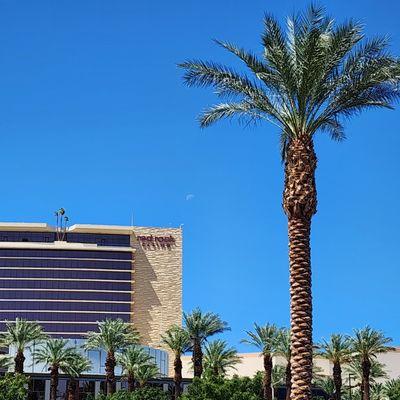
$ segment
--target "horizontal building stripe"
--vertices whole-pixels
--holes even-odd
[[[111,259],[89,258],[65,258],[59,257],[20,257],[4,256],[0,256],[0,259],[14,259],[21,260],[19,259],[32,260],[65,260],[72,261],[70,260],[77,261],[95,261],[110,262],[114,262],[131,263],[135,261],[133,260],[115,259]]]
[[[82,314],[120,314],[129,315],[132,313],[130,312],[108,311],[100,311],[74,310],[46,310],[36,309],[34,310],[0,310],[0,313],[38,313],[38,314],[42,313],[63,314],[69,313]]]
[[[87,322],[81,321],[45,321],[39,320],[29,321],[28,319],[28,322],[36,322],[40,324],[92,324],[96,325],[98,324],[97,320],[96,322],[91,321]],[[0,323],[12,323],[15,321],[9,320],[0,320]]]
[[[105,293],[129,293],[133,294],[135,291],[131,291],[109,290],[105,290],[83,289],[52,289],[32,288],[0,288],[0,291],[39,291],[44,292],[48,291],[65,292],[84,292]]]
[[[132,302],[130,301],[118,301],[100,300],[96,300],[74,299],[45,299],[37,298],[35,299],[0,299],[0,302],[60,302],[65,303],[63,302],[69,303],[67,302],[88,303],[98,303],[105,304],[103,303],[112,304],[132,304]]]
[[[62,278],[44,278],[40,277],[34,278],[30,278],[22,277],[24,278],[4,277],[0,277],[0,280],[27,281],[59,281],[80,282],[93,282],[126,283],[132,283],[132,281],[130,280],[119,280],[99,279],[84,279]]]
[[[95,272],[111,272],[126,273],[130,273],[134,271],[132,270],[128,270],[106,269],[101,269],[82,268],[78,267],[74,268],[56,267],[45,267],[40,266],[36,267],[0,267],[0,270],[40,270],[61,271],[71,271],[78,272],[76,271]]]

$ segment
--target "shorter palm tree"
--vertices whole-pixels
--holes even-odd
[[[89,359],[77,352],[72,359],[63,367],[63,371],[69,376],[69,379],[67,389],[67,400],[79,400],[79,395],[77,395],[78,382],[77,379],[85,372],[90,371],[92,365]]]
[[[235,348],[229,347],[226,341],[222,340],[216,340],[210,342],[206,344],[205,348],[204,357],[204,365],[205,373],[210,376],[218,377],[218,376],[222,377],[226,376],[227,372],[232,369],[234,369],[237,364],[241,362],[241,358],[237,356],[237,352]]]
[[[116,363],[116,353],[117,351],[126,349],[129,345],[137,344],[139,340],[139,335],[132,325],[123,321],[122,319],[106,319],[106,320],[98,323],[98,332],[89,332],[85,346],[86,350],[97,349],[104,349],[107,353],[105,365],[106,377],[106,387],[107,395],[115,393],[116,387],[115,371]]]
[[[192,350],[192,359],[194,371],[194,377],[198,377],[200,378],[203,372],[203,354],[202,347],[205,341],[210,337],[216,334],[229,330],[228,324],[221,319],[219,315],[209,312],[203,313],[198,307],[189,314],[185,313],[183,316],[185,328],[189,334],[191,340]]]
[[[391,343],[392,339],[385,336],[383,332],[374,330],[368,326],[364,328],[354,331],[354,337],[349,337],[352,354],[358,359],[360,364],[362,373],[361,386],[362,400],[370,400],[370,379],[373,362],[375,361],[378,354],[394,349],[387,344]]]
[[[12,360],[8,355],[0,354],[0,370],[8,370],[9,368],[12,364]]]
[[[342,386],[342,365],[349,362],[351,358],[350,343],[349,338],[339,334],[332,334],[329,341],[323,340],[321,344],[317,346],[319,348],[318,354],[323,357],[330,361],[333,365],[333,370],[334,394],[333,398],[336,400],[341,400]]]
[[[191,342],[190,337],[188,332],[184,329],[176,325],[174,325],[168,329],[162,337],[163,344],[167,346],[174,354],[174,398],[177,399],[181,396],[182,390],[182,364],[181,355],[190,350]]]
[[[291,342],[290,334],[290,330],[286,328],[281,328],[278,332],[276,339],[276,343],[275,354],[280,356],[284,358],[286,362],[285,375],[286,400],[290,400],[291,390],[291,351],[290,340]]]
[[[24,364],[25,360],[24,351],[29,348],[35,341],[40,342],[46,338],[41,326],[35,322],[30,322],[16,317],[15,321],[6,323],[6,332],[0,336],[0,341],[2,345],[15,347],[16,353],[14,360],[15,368],[15,373],[24,374]]]
[[[156,378],[160,376],[160,373],[158,367],[153,363],[149,363],[147,364],[143,364],[138,367],[136,373],[136,379],[138,383],[140,388],[145,387],[149,380]]]
[[[57,398],[58,383],[60,370],[65,373],[71,366],[78,355],[77,350],[74,348],[68,346],[68,341],[63,339],[49,339],[39,348],[35,351],[34,355],[35,363],[44,363],[50,372],[50,400],[56,400]]]
[[[361,384],[363,377],[363,373],[362,364],[359,358],[354,358],[347,364],[345,368],[346,374],[349,374],[358,384],[361,388]],[[385,365],[381,363],[375,359],[372,359],[371,362],[369,380],[371,384],[376,383],[380,379],[387,379],[388,375],[385,369]]]
[[[267,324],[264,326],[260,326],[255,323],[254,326],[254,331],[246,331],[248,338],[242,340],[242,343],[246,343],[254,346],[261,351],[263,358],[264,371],[263,388],[263,399],[268,400],[272,400],[272,370],[273,366],[272,361],[273,354],[276,352],[277,344],[277,340],[279,333],[279,329],[273,324]]]
[[[128,384],[128,391],[130,392],[134,391],[136,387],[135,376],[137,369],[142,365],[147,364],[153,359],[144,348],[136,345],[132,345],[126,349],[121,353],[116,355],[117,364],[119,364],[122,368],[123,374],[126,376]]]

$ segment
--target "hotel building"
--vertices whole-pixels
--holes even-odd
[[[182,312],[182,232],[180,228],[159,228],[93,225],[75,225],[61,230],[43,223],[0,223],[0,331],[4,331],[6,321],[13,321],[17,317],[39,322],[50,336],[67,338],[76,343],[80,343],[88,331],[96,330],[97,322],[109,318],[119,318],[133,325],[140,333],[141,343],[149,348],[158,363],[161,373],[167,375],[169,369],[167,352],[162,350],[160,337],[171,324],[181,324]],[[104,358],[101,353],[92,354],[93,374],[103,374]],[[31,372],[39,373],[38,368],[33,365]]]

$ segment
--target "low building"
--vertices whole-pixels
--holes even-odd
[[[261,353],[253,352],[255,353],[239,353],[238,355],[241,361],[236,367],[236,369],[229,371],[229,376],[237,375],[241,377],[252,377],[259,371],[263,371],[263,359]],[[377,360],[385,366],[385,371],[388,375],[388,379],[395,379],[400,378],[400,347],[398,347],[394,350],[377,356]],[[321,357],[316,357],[314,360],[314,365],[318,368],[317,373],[323,376],[332,376],[333,364]],[[182,357],[183,367],[183,376],[186,378],[192,378],[193,374],[191,356],[186,355]],[[281,357],[273,357],[273,364],[285,366],[285,360]],[[344,370],[343,377],[344,384],[346,384],[346,374]],[[350,380],[355,379],[350,376]]]

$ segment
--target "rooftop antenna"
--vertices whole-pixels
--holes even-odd
[[[134,213],[132,210],[131,217],[131,227],[135,226],[134,225]]]

